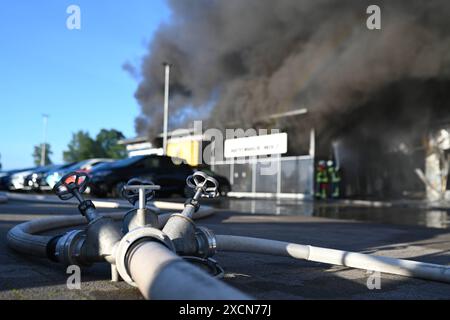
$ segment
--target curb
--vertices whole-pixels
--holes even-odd
[[[38,202],[52,204],[65,204],[78,205],[78,202],[75,200],[61,201],[59,198],[51,196],[39,195],[20,194],[14,193],[7,193],[7,197],[12,200],[21,201],[34,202]],[[94,205],[99,208],[106,208],[129,209],[134,207],[131,204],[123,202],[117,201],[111,201],[93,200]]]

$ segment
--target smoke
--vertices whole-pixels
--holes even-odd
[[[154,134],[161,131],[162,122],[164,74],[162,62],[172,63],[170,108],[172,126],[196,118],[208,119],[211,126],[226,127],[230,122],[251,125],[255,117],[306,107],[311,111],[313,122],[319,132],[334,122],[337,115],[347,115],[366,103],[374,94],[390,84],[407,79],[428,79],[448,76],[450,71],[450,2],[446,0],[367,1],[363,0],[179,0],[168,0],[172,13],[170,21],[160,26],[142,63],[139,85],[135,95],[143,110],[135,123],[138,133]],[[382,30],[368,30],[366,26],[366,9],[371,3],[381,6]]]

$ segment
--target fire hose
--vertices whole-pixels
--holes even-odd
[[[72,173],[63,177],[54,189],[57,195],[64,201],[74,197],[80,202],[79,210],[83,216],[54,217],[34,220],[20,224],[10,230],[7,237],[9,246],[20,253],[45,258],[68,265],[88,266],[94,263],[107,261],[111,264],[112,279],[116,280],[120,278],[138,288],[146,299],[249,299],[249,296],[229,286],[215,277],[221,268],[212,257],[218,251],[243,252],[282,256],[324,263],[450,283],[450,267],[447,266],[337,250],[264,239],[224,235],[215,235],[211,230],[196,225],[195,220],[212,214],[212,210],[200,207],[199,200],[203,197],[211,198],[218,196],[218,182],[200,171],[187,178],[187,185],[195,190],[194,196],[187,200],[181,213],[173,214],[162,214],[157,207],[146,204],[160,187],[150,182],[131,179],[123,189],[122,195],[136,207],[126,213],[99,214],[91,201],[83,198],[82,194],[88,183],[88,176],[83,173]],[[72,230],[62,235],[52,236],[39,235],[52,230],[85,225],[87,221],[87,226],[80,230]],[[209,272],[198,265],[207,265]]]

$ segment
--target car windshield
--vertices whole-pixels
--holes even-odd
[[[62,166],[58,169],[64,169],[69,168],[77,164],[79,162],[72,162],[70,163],[69,163],[61,165]]]
[[[91,170],[96,170],[96,169],[105,165],[109,165],[114,161],[104,161],[106,162],[101,162],[95,163],[91,165]]]
[[[50,165],[42,167],[41,167],[33,171],[35,171],[35,173],[42,173],[57,169],[61,167],[61,165]]]
[[[73,171],[81,169],[84,165],[88,163],[89,160],[83,160],[85,161],[78,162],[74,164],[68,168],[69,171]]]
[[[22,171],[26,170],[30,170],[34,168],[28,168],[26,169],[17,169],[2,171],[0,174],[9,175]]]

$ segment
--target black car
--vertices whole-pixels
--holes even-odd
[[[177,159],[166,156],[150,155],[146,156],[137,156],[121,160],[111,163],[102,164],[95,168],[90,174],[91,179],[90,184],[90,192],[96,196],[103,197],[110,195],[114,197],[118,197],[123,186],[132,178],[137,178],[145,180],[150,180],[156,184],[161,186],[161,191],[157,193],[160,196],[167,196],[173,194],[179,194],[184,195],[186,178],[193,173],[193,169],[188,165],[183,163]]]

